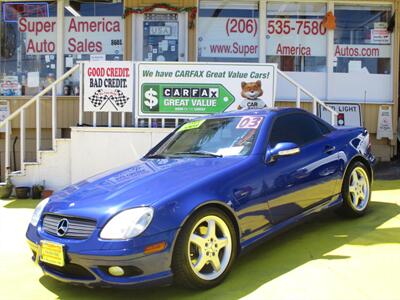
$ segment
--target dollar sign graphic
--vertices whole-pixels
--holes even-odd
[[[151,88],[145,92],[144,96],[147,100],[143,103],[151,109],[158,104],[158,99],[156,96],[159,94],[152,88]]]

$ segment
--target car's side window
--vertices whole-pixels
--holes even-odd
[[[323,135],[329,134],[332,130],[331,128],[322,122],[316,119],[314,119],[315,122],[321,131]]]
[[[278,117],[273,124],[270,136],[269,141],[270,146],[273,147],[277,144],[281,142],[291,142],[295,143],[300,146],[304,145],[315,140],[319,139],[323,134],[312,117],[299,113],[290,114]]]

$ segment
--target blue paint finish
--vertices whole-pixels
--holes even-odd
[[[218,206],[230,214],[237,225],[241,251],[258,241],[271,236],[311,215],[341,204],[342,200],[340,193],[345,170],[354,159],[362,159],[370,167],[376,161],[370,152],[368,132],[364,128],[334,129],[314,142],[301,146],[300,153],[277,158],[274,162],[269,160],[273,151],[267,142],[273,121],[282,114],[301,113],[315,119],[310,113],[297,109],[271,109],[267,110],[245,111],[220,114],[206,117],[206,119],[231,117],[260,116],[264,118],[255,144],[249,156],[203,157],[187,157],[154,159],[144,158],[132,164],[88,179],[68,187],[52,196],[44,211],[37,227],[29,225],[26,236],[32,243],[39,244],[42,239],[64,244],[68,264],[77,264],[90,272],[92,279],[74,278],[40,263],[45,273],[61,281],[93,285],[130,285],[164,283],[170,282],[172,277],[171,262],[175,242],[180,229],[193,212],[207,205]],[[142,206],[154,207],[154,217],[148,228],[138,237],[127,240],[102,240],[99,233],[111,217],[124,210]],[[71,217],[87,218],[96,221],[96,229],[88,239],[80,240],[57,237],[44,232],[42,225],[45,214],[55,214]],[[100,264],[107,266],[120,265],[138,266],[144,274],[128,277],[114,277],[99,269]],[[166,242],[167,248],[158,253],[147,255],[143,251],[148,246],[160,242]],[[296,145],[281,145],[283,151]]]
[[[299,214],[317,204],[323,199],[327,199],[332,196],[338,175],[339,170],[338,153],[325,153],[324,150],[326,144],[330,143],[329,137],[323,137],[321,140],[302,147],[299,154],[279,159],[272,163],[265,165],[266,183],[269,188],[267,201],[268,201],[275,223],[278,223],[291,217]]]

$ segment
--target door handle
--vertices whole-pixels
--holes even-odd
[[[326,145],[325,148],[324,152],[328,154],[330,154],[335,151],[336,147],[335,149],[335,146]]]

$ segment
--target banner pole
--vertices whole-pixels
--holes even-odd
[[[84,71],[83,62],[80,62],[79,73],[80,71],[79,78],[80,78],[79,85],[80,83],[79,92],[79,120],[78,122],[79,126],[82,126],[83,122],[83,105],[84,87],[83,81],[84,79]]]

